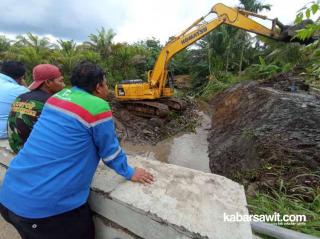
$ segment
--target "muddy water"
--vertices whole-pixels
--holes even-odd
[[[205,172],[210,172],[209,166],[208,149],[208,141],[207,143],[208,130],[211,126],[210,117],[203,112],[199,111],[199,115],[201,116],[201,123],[196,129],[196,133],[181,134],[163,141],[154,146],[146,145],[132,145],[131,143],[125,142],[122,146],[129,155],[141,155],[148,158],[158,160],[172,164],[178,165],[190,168],[199,170]]]

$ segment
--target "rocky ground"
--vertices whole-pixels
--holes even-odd
[[[320,185],[319,175],[320,161],[320,95],[309,92],[309,88],[302,80],[291,75],[280,74],[269,80],[261,82],[252,82],[240,83],[220,93],[210,102],[212,113],[212,128],[208,138],[209,146],[210,169],[214,173],[220,174],[244,184],[247,188],[249,194],[274,188],[279,188],[284,184],[288,192],[295,193],[300,193],[311,200],[310,187],[319,191]]]

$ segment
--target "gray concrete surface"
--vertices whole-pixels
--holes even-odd
[[[247,214],[245,194],[242,186],[224,177],[151,160],[145,160],[139,156],[129,158],[130,164],[148,169],[156,176],[156,182],[152,185],[146,186],[124,180],[105,167],[100,165],[93,182],[90,202],[93,209],[98,213],[143,238],[197,238],[232,239],[243,238],[248,239],[252,238],[251,228],[249,223],[230,223],[223,220],[224,213],[231,215],[237,212],[241,214]]]
[[[13,226],[5,221],[0,214],[0,238],[3,239],[21,239],[20,235],[18,233]]]

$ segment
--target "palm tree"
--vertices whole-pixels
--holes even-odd
[[[163,47],[158,39],[157,39],[153,37],[153,38],[142,41],[135,45],[141,46],[143,48],[149,53],[147,59],[146,66],[147,70],[151,70],[153,68],[158,56],[160,52]]]
[[[72,41],[74,40],[66,41],[62,40],[58,40],[57,43],[57,48],[51,53],[49,61],[54,64],[59,65],[65,78],[65,82],[68,84],[72,69],[75,67],[76,63],[80,60],[82,56],[78,49],[77,48],[76,42]]]
[[[45,37],[40,38],[40,37],[29,32],[25,34],[27,35],[26,36],[20,35],[16,37],[17,41],[14,43],[13,47],[13,51],[17,53],[18,54],[18,58],[23,60],[27,66],[32,68],[33,67],[37,64],[44,63],[42,62],[47,62],[47,58],[48,59],[50,54],[50,50],[54,47],[54,44],[50,43],[49,39]]]
[[[90,41],[88,41],[84,42],[84,45],[86,45],[90,47],[92,49],[96,51],[100,54],[102,58],[106,58],[110,55],[112,48],[111,49],[113,39],[116,34],[115,33],[112,29],[109,29],[107,32],[102,26],[101,30],[98,30],[98,34],[90,34],[89,37]]]
[[[239,48],[239,42],[238,37],[239,31],[235,28],[228,26],[223,25],[214,31],[209,34],[204,38],[202,42],[205,42],[204,46],[207,50],[208,54],[207,56],[208,58],[209,74],[216,77],[213,78],[219,79],[221,75],[222,75],[231,70],[232,72],[236,68],[235,65],[239,58],[240,53]]]
[[[264,4],[256,0],[240,0],[240,6],[244,8],[245,10],[257,13],[265,9],[267,10],[271,10],[271,5],[269,4]]]
[[[45,37],[40,37],[33,34],[29,32],[25,36],[21,35],[16,37],[16,42],[10,46],[10,48],[5,54],[6,59],[15,59],[24,62],[27,67],[28,77],[27,81],[31,79],[31,72],[34,66],[41,63],[48,63],[50,58],[50,54],[52,53],[54,45],[50,43],[49,39]]]
[[[136,47],[125,44],[117,43],[119,44],[114,45],[113,49],[112,60],[113,69],[121,69],[121,71],[123,79],[129,79],[134,78],[136,77],[136,73],[133,64],[133,60],[136,55],[138,55],[137,49]]]
[[[263,4],[257,0],[240,0],[240,7],[243,7],[245,10],[257,13],[265,9],[267,10],[271,10],[271,5],[269,4]],[[240,39],[241,43],[241,52],[239,64],[239,75],[242,70],[243,66],[243,60],[245,47],[246,39],[246,35],[248,35],[248,34],[244,32],[240,34],[241,36],[237,39]]]
[[[0,36],[0,57],[1,59],[4,57],[5,51],[6,53],[9,49],[12,41],[7,38],[4,36]]]
[[[61,50],[63,52],[67,54],[72,54],[72,53],[77,51],[77,46],[75,41],[71,40],[69,40],[65,41],[60,39],[60,40],[57,41],[58,45],[58,46]]]
[[[41,38],[29,32],[25,34],[27,36],[19,35],[16,37],[17,40],[15,44],[17,46],[24,46],[34,48],[36,52],[39,52],[45,49],[48,49],[53,47],[54,45],[51,43],[50,42],[48,38],[46,37]]]

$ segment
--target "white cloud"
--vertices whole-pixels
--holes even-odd
[[[0,5],[1,12],[0,25],[0,32],[15,34],[22,34],[30,31],[30,32],[41,35],[52,35],[58,38],[71,39],[79,41],[84,41],[90,33],[94,33],[103,26],[107,29],[112,28],[117,34],[114,41],[125,41],[130,43],[153,37],[160,39],[163,44],[168,38],[181,32],[197,19],[206,14],[214,4],[221,1],[199,0],[117,0],[92,0],[88,1],[68,0],[1,0]],[[277,17],[286,24],[293,22],[297,11],[310,0],[293,0],[289,1],[269,0],[263,2],[273,5],[271,12],[264,12],[264,14],[272,18]],[[223,3],[229,6],[235,6],[240,3],[236,0],[224,0]]]
[[[221,1],[200,0],[196,2],[191,0],[164,0],[160,1],[132,0],[127,7],[127,17],[124,23],[116,29],[117,35],[115,40],[119,41],[134,42],[148,38],[154,37],[160,39],[162,43],[166,42],[170,36],[178,34],[188,27],[190,25],[197,19],[209,12],[212,6]],[[277,18],[285,24],[289,24],[294,21],[297,11],[305,4],[309,2],[308,0],[291,0],[289,4],[287,1],[269,0],[263,2],[266,4],[271,4],[272,6],[271,11],[264,11],[260,14],[266,15],[270,18]],[[233,7],[239,5],[239,1],[233,0],[226,0],[222,2],[226,5]],[[272,23],[265,22],[266,26],[270,27]]]

